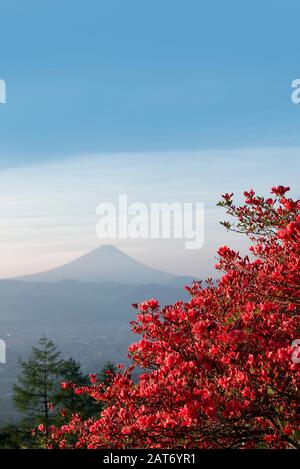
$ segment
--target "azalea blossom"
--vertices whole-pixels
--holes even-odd
[[[299,337],[300,325],[300,202],[286,197],[289,187],[272,187],[272,198],[258,197],[253,190],[245,191],[245,203],[241,206],[234,206],[233,194],[225,194],[220,204],[237,223],[223,222],[225,227],[245,234],[251,241],[251,259],[226,246],[219,249],[216,268],[223,273],[219,281],[195,282],[187,288],[191,297],[187,303],[182,301],[160,308],[158,302],[152,299],[135,306],[138,311],[136,320],[132,322],[132,331],[142,337],[128,348],[133,365],[117,373],[109,386],[105,388],[92,379],[91,385],[74,391],[92,397],[104,407],[96,418],[85,420],[76,414],[61,427],[52,429],[48,447],[70,448],[299,448],[300,421],[299,402],[300,364],[292,361],[293,341]],[[143,370],[135,383],[130,376],[135,366]]]

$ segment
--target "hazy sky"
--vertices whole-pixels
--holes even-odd
[[[43,270],[69,260],[94,247],[99,243],[95,235],[96,207],[101,201],[116,200],[119,193],[125,193],[135,201],[196,201],[205,203],[205,246],[198,252],[184,250],[182,242],[148,241],[114,243],[125,251],[150,265],[177,273],[197,275],[211,273],[215,248],[224,242],[239,243],[217,226],[223,210],[214,208],[220,193],[231,191],[239,193],[252,186],[265,194],[270,186],[281,183],[294,186],[294,194],[299,195],[300,106],[291,103],[291,82],[300,77],[299,54],[299,22],[300,6],[298,1],[248,2],[235,1],[155,0],[144,2],[137,0],[82,1],[56,0],[0,0],[0,78],[6,81],[8,102],[0,107],[0,276],[5,277]]]
[[[126,194],[129,202],[141,202],[148,205],[152,202],[201,202],[205,204],[205,242],[202,249],[195,251],[186,251],[184,240],[108,240],[103,243],[114,244],[129,254],[148,264],[177,274],[206,275],[211,273],[217,247],[228,243],[234,247],[245,249],[245,244],[235,235],[229,234],[217,223],[225,217],[224,211],[216,206],[220,194],[233,191],[239,200],[244,190],[253,187],[264,195],[273,184],[291,185],[294,196],[299,196],[300,148],[289,149],[264,148],[255,150],[207,151],[172,153],[151,153],[90,155],[8,169],[0,171],[0,237],[1,277],[34,272],[56,266],[74,258],[104,242],[96,237],[96,224],[99,219],[96,215],[96,206],[103,201],[117,204],[119,194]]]

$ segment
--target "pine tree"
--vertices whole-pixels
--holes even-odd
[[[88,401],[82,396],[74,393],[73,384],[77,387],[86,386],[90,383],[89,376],[84,374],[81,370],[81,364],[72,358],[63,361],[60,371],[61,379],[61,385],[63,382],[66,386],[60,387],[53,399],[53,404],[56,409],[63,411],[63,416],[78,413],[87,418],[95,413],[95,404],[94,400],[90,399]],[[61,419],[58,414],[57,421],[58,423]]]
[[[81,417],[86,419],[97,416],[99,413],[99,404],[92,398],[86,397],[86,395],[78,394],[74,393],[74,387],[79,388],[89,386],[91,383],[91,377],[82,373],[80,363],[75,361],[72,357],[68,360],[64,361],[61,370],[61,375],[63,379],[63,385],[55,397],[53,402],[56,409],[60,409],[61,413],[57,417],[56,424],[62,424],[68,416],[72,416],[72,414],[80,414]],[[115,365],[111,362],[107,362],[98,374],[92,375],[98,383],[105,383],[106,387],[110,385],[117,370]]]
[[[38,342],[38,347],[32,347],[32,351],[27,361],[20,360],[21,373],[18,379],[19,384],[14,386],[13,393],[14,402],[17,408],[25,414],[25,419],[26,423],[34,426],[38,424],[43,424],[47,435],[54,416],[51,415],[50,406],[57,390],[63,362],[60,357],[60,353],[53,342],[42,335]]]
[[[109,385],[113,379],[113,378],[117,372],[117,370],[116,366],[112,362],[108,361],[103,367],[98,375],[98,381],[101,382],[107,383],[107,385]]]
[[[21,372],[18,378],[18,384],[13,387],[13,399],[16,406],[25,416],[24,420],[18,424],[18,436],[14,430],[6,429],[2,436],[0,431],[0,445],[3,438],[3,445],[19,445],[19,447],[35,447],[35,442],[30,443],[31,430],[42,425],[46,440],[50,431],[51,425],[61,425],[66,418],[70,418],[75,414],[79,414],[85,419],[99,415],[99,404],[93,399],[74,392],[74,387],[78,388],[90,385],[90,376],[82,372],[80,363],[71,358],[62,360],[61,354],[53,342],[44,336],[39,339],[37,347],[32,347],[32,351],[27,361],[20,360]],[[116,371],[115,366],[111,363],[107,363],[97,377],[97,382],[104,382],[109,386]],[[36,440],[36,446],[40,447],[40,441]]]

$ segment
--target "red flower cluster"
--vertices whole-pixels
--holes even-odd
[[[198,281],[188,290],[191,296],[189,303],[180,302],[160,309],[156,300],[151,300],[138,306],[137,320],[132,324],[133,331],[143,337],[129,349],[134,365],[144,370],[136,384],[131,380],[132,367],[117,373],[109,387],[94,382],[88,387],[76,389],[77,393],[89,395],[105,405],[98,418],[85,421],[77,414],[65,425],[52,431],[48,447],[75,448],[300,448],[299,389],[300,365],[292,360],[292,341],[300,337],[300,218],[299,214],[300,202],[285,198],[288,188],[280,187],[272,189],[273,199],[258,198],[252,190],[246,193],[245,205],[238,207],[234,205],[231,194],[225,194],[220,205],[227,207],[227,212],[237,220],[236,224],[224,222],[225,227],[248,234],[252,242],[251,257],[243,257],[227,247],[220,248],[217,268],[224,273],[218,283],[208,280],[204,286]]]

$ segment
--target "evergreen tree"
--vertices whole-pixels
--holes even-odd
[[[32,435],[32,430],[25,426],[21,423],[16,423],[12,424],[4,424],[0,426],[0,449],[23,449],[31,447],[36,446],[33,442]]]
[[[21,373],[18,379],[19,384],[14,386],[13,393],[14,402],[17,408],[25,414],[25,419],[26,423],[32,426],[39,424],[43,424],[47,434],[53,419],[50,410],[51,404],[57,390],[63,362],[60,357],[60,353],[52,341],[43,336],[38,340],[38,347],[32,347],[32,351],[27,361],[20,360]]]
[[[90,418],[99,414],[99,403],[96,403],[94,399],[81,394],[76,394],[73,389],[76,388],[90,386],[91,382],[91,376],[82,374],[80,363],[75,361],[72,357],[64,362],[61,369],[61,374],[63,378],[62,387],[55,397],[54,402],[55,406],[61,410],[61,414],[57,418],[56,422],[62,424],[65,419],[75,413],[80,414],[82,418]],[[98,374],[92,375],[97,383],[105,383],[106,387],[110,385],[117,370],[114,364],[110,362],[106,363]]]
[[[101,382],[107,383],[109,385],[115,375],[117,371],[117,369],[115,365],[112,362],[108,361],[103,367],[98,375],[98,381]]]
[[[73,413],[78,413],[87,418],[93,415],[96,407],[94,399],[87,400],[82,396],[74,393],[73,384],[77,387],[86,386],[90,384],[89,376],[82,373],[81,368],[81,364],[72,358],[69,359],[62,362],[60,371],[61,379],[61,385],[53,399],[53,404],[55,408],[60,410],[63,418],[67,415],[71,416]],[[56,420],[60,423],[61,419],[59,414]]]
[[[61,354],[53,342],[44,336],[39,339],[37,347],[33,347],[28,360],[20,360],[21,372],[18,378],[18,384],[13,387],[13,399],[16,406],[26,417],[16,427],[8,426],[0,430],[0,447],[17,447],[22,448],[40,446],[40,440],[32,441],[32,429],[42,425],[47,440],[51,425],[61,425],[66,418],[70,418],[75,414],[80,414],[85,419],[99,415],[99,404],[93,399],[74,392],[74,388],[90,386],[90,376],[82,372],[80,363],[71,358],[62,360]],[[108,386],[117,370],[112,363],[108,362],[102,369],[97,377],[97,383],[105,382]]]

